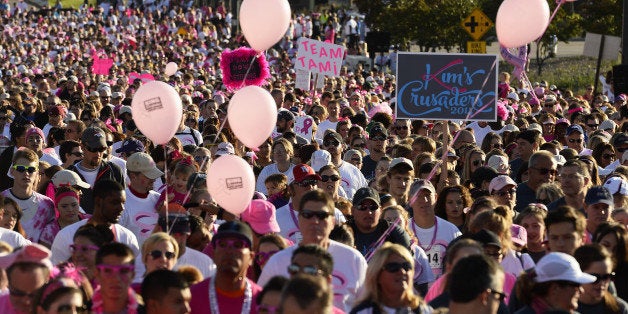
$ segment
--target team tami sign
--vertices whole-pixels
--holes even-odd
[[[497,81],[498,66],[497,55],[475,54],[445,54],[400,52],[398,56],[397,71],[397,82],[398,90],[396,110],[396,118],[435,120],[464,120],[483,121],[496,121],[497,117],[496,111]]]
[[[295,69],[299,70],[303,70],[328,76],[333,77],[339,76],[340,71],[344,57],[345,50],[343,46],[301,37],[298,41],[298,49],[295,64]]]

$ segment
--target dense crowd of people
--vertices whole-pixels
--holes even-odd
[[[395,119],[395,53],[380,58],[375,67],[344,67],[338,77],[325,77],[325,84],[311,91],[295,88],[295,41],[304,36],[345,45],[349,54],[364,54],[367,27],[359,16],[340,9],[295,15],[283,40],[266,52],[271,74],[267,87],[278,108],[276,131],[256,151],[245,147],[233,134],[226,116],[232,91],[221,84],[220,52],[247,44],[233,25],[233,15],[221,1],[214,7],[164,1],[126,7],[117,3],[71,10],[51,9],[31,10],[22,3],[0,6],[3,24],[0,39],[0,313],[547,313],[628,313],[628,174],[627,95],[594,94],[591,86],[582,95],[544,82],[518,86],[506,72],[500,74],[497,122]],[[154,77],[172,85],[180,95],[184,112],[176,135],[165,145],[155,145],[136,126],[131,105],[135,90]],[[250,164],[257,179],[255,196],[241,214],[233,214],[215,203],[207,186],[207,168],[223,155],[238,155]],[[110,75],[94,74],[93,62],[111,59]],[[170,77],[163,72],[168,61],[177,63],[178,71]],[[315,121],[305,133],[298,125],[305,115]]]

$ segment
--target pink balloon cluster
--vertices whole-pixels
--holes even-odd
[[[259,52],[266,50],[276,44],[285,34],[288,28],[290,20],[291,12],[290,6],[287,0],[243,0],[239,13],[240,26],[245,37],[251,47]]]
[[[549,6],[546,0],[505,0],[499,7],[496,20],[496,30],[499,42],[503,46],[507,48],[514,48],[526,45],[531,42],[542,36],[549,24],[550,18],[550,11]]]
[[[523,74],[524,74],[527,61],[527,44],[518,48],[518,54],[514,55],[509,49],[503,46],[500,47],[500,52],[503,59],[510,64],[513,65],[514,69],[512,75],[521,81],[523,78]]]

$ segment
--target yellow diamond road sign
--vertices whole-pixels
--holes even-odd
[[[462,21],[461,25],[470,35],[476,41],[480,38],[493,26],[493,22],[479,9],[476,8],[466,19]]]

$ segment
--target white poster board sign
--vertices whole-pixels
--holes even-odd
[[[345,49],[343,46],[310,39],[309,38],[301,37],[298,41],[298,50],[295,65],[295,69],[298,69],[329,76],[334,77],[338,76],[344,59]]]

